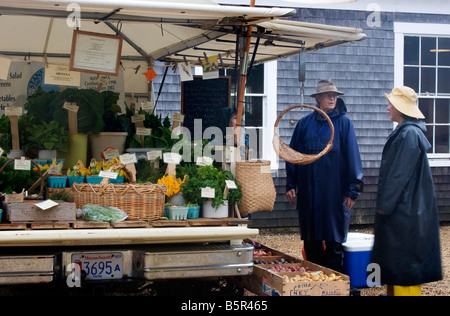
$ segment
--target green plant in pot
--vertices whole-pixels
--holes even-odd
[[[140,114],[145,115],[145,119],[143,123],[145,128],[151,129],[151,135],[143,137],[136,135],[136,127],[133,123],[128,127],[127,150],[129,152],[134,152],[143,155],[151,148],[165,149],[170,148],[180,139],[178,138],[172,138],[171,121],[167,115],[163,120],[162,115],[157,115],[141,110],[136,110],[126,107],[126,111],[125,115],[131,120],[132,116]]]
[[[226,198],[224,198],[224,193],[226,185],[225,180],[229,180],[236,181],[230,171],[223,171],[211,165],[211,166],[198,167],[196,173],[189,176],[181,188],[183,196],[189,203],[203,204],[203,209],[204,213],[207,206],[206,203],[211,205],[213,209],[217,211],[221,207],[234,204],[239,202],[242,195],[242,192],[238,183],[236,183],[237,189],[228,190],[228,194]],[[206,186],[215,190],[215,195],[214,199],[209,199],[202,198],[201,193],[202,188],[206,188]],[[213,213],[210,217],[216,217]]]
[[[101,153],[107,148],[111,147],[118,150],[119,154],[124,153],[129,128],[131,124],[131,119],[128,115],[122,114],[122,108],[117,104],[120,94],[112,91],[103,91],[101,94],[103,101],[103,127],[98,134],[90,135],[89,139],[91,146],[91,151],[92,157],[99,161],[103,160],[102,159]]]
[[[104,101],[102,96],[98,91],[90,89],[80,89],[70,88],[60,92],[56,91],[45,92],[40,88],[33,96],[29,97],[24,107],[27,113],[31,115],[35,121],[32,123],[37,124],[44,122],[57,121],[64,129],[69,130],[68,110],[64,109],[64,102],[76,103],[78,107],[77,116],[77,133],[71,133],[69,136],[69,149],[67,153],[62,152],[58,154],[66,160],[66,164],[70,166],[75,164],[80,159],[86,164],[87,157],[88,135],[99,133],[103,128]]]
[[[23,129],[21,134],[23,139],[22,146],[24,151],[28,153],[31,152],[39,152],[39,159],[51,159],[56,158],[57,151],[66,152],[68,148],[69,135],[68,131],[55,121],[43,122],[36,124],[31,123],[26,125],[22,120],[21,125]],[[22,116],[25,121],[27,116]]]
[[[29,170],[14,170],[14,163],[11,163],[5,166],[4,165],[10,160],[5,157],[0,157],[0,167],[4,167],[4,168],[0,176],[0,192],[4,194],[9,194],[14,192],[19,193],[30,188],[40,177],[38,171],[35,171],[33,167]],[[27,192],[30,194],[39,193],[39,187],[32,192]]]

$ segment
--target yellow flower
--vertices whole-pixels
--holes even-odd
[[[180,178],[175,178],[175,176],[173,175],[169,175],[167,176],[163,176],[160,180],[159,178],[157,184],[163,184],[167,187],[167,191],[166,195],[169,197],[180,192],[181,188],[181,184],[185,182],[187,174],[184,177],[182,181]]]

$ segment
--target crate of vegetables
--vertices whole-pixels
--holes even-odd
[[[256,294],[266,296],[348,296],[350,292],[350,286],[349,277],[345,275],[310,262],[299,259],[300,262],[283,264],[255,265],[253,270],[253,274],[245,277],[244,285],[247,289]]]
[[[350,286],[349,277],[345,275],[327,268],[299,259],[301,262],[282,264],[254,265],[253,274],[245,277],[244,286],[253,293],[264,296],[348,296],[350,292]]]

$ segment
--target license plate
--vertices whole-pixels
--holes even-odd
[[[78,253],[76,254],[72,254],[72,262],[80,267],[80,269],[86,271],[86,280],[94,280],[117,279],[121,279],[123,275],[123,253]]]

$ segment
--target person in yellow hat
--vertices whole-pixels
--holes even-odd
[[[377,198],[377,209],[374,228],[375,241],[372,251],[372,262],[379,265],[380,278],[382,283],[387,285],[387,294],[394,296],[421,296],[421,284],[441,280],[442,275],[437,205],[432,175],[427,157],[427,153],[431,146],[425,135],[426,129],[425,118],[417,104],[417,95],[413,89],[403,86],[393,88],[392,93],[384,95],[389,102],[388,109],[392,121],[399,124],[388,138],[383,151],[380,169]]]

